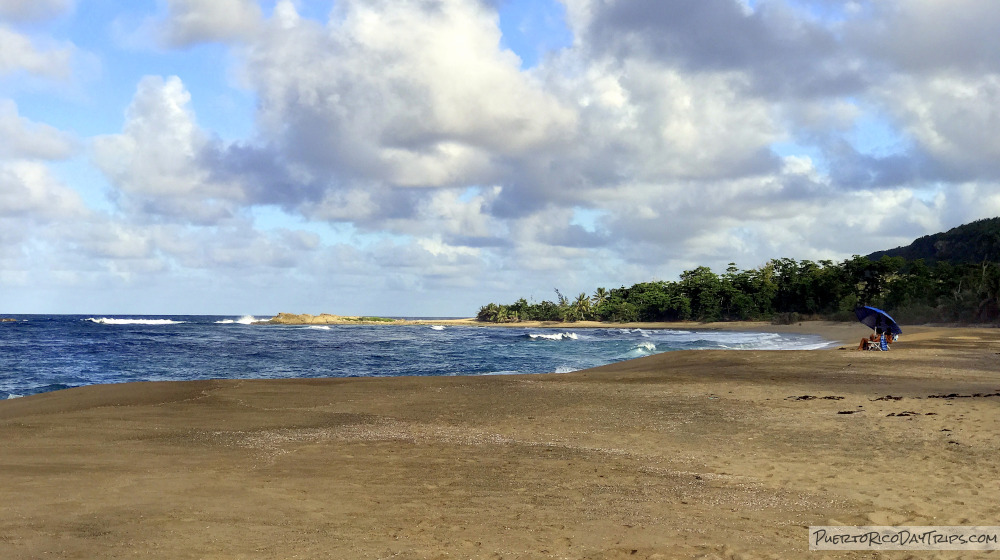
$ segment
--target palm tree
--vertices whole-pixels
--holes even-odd
[[[494,303],[489,303],[488,305],[481,307],[477,315],[477,320],[483,322],[497,322],[497,318],[499,309],[498,305]]]
[[[585,293],[580,293],[573,304],[573,308],[580,319],[585,320],[589,318],[591,309],[591,304],[590,300]]]
[[[506,323],[510,321],[508,309],[506,306],[499,306],[495,321],[495,322],[500,323]]]
[[[608,291],[602,287],[598,287],[595,292],[591,298],[592,303],[595,308],[599,307],[607,301],[608,295]]]

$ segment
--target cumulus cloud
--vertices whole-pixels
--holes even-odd
[[[170,47],[185,47],[200,43],[211,42],[226,42],[245,39],[253,35],[261,22],[262,14],[259,6],[255,0],[167,0],[167,15],[159,24],[163,41]]]
[[[939,179],[962,182],[967,180],[1000,178],[1000,137],[994,132],[1000,124],[1000,73],[965,76],[948,72],[929,77],[905,76],[901,75],[887,81],[884,88],[876,92],[888,113],[892,115],[918,147],[931,161],[934,168],[926,170],[930,180]]]
[[[35,162],[19,161],[0,163],[0,217],[21,217],[46,221],[77,218],[85,214],[85,208],[78,194],[55,179],[44,164]]]
[[[65,79],[71,74],[71,62],[75,49],[71,45],[57,44],[50,40],[38,39],[33,39],[0,24],[0,76],[20,71],[43,77]]]
[[[99,137],[93,141],[94,163],[108,176],[121,198],[119,203],[131,212],[156,218],[197,223],[212,223],[230,217],[244,195],[237,184],[213,180],[210,172],[202,163],[202,154],[210,144],[210,138],[198,125],[189,106],[190,95],[178,77],[164,78],[149,76],[142,79],[127,113],[122,133]]]
[[[878,2],[865,3],[865,9],[850,20],[844,29],[849,41],[864,50],[865,56],[882,62],[888,68],[914,74],[920,74],[944,70],[970,74],[1000,72],[1000,61],[996,55],[1000,50],[1000,36],[996,32],[1000,22],[1000,11],[993,2],[978,0],[959,0],[943,3],[932,0],[886,0]]]
[[[733,0],[704,0],[696,3],[679,0],[615,0],[606,2],[580,2],[571,12],[577,14],[583,46],[596,53],[612,55],[620,60],[645,58],[690,72],[741,72],[746,74],[748,88],[758,93],[809,97],[856,91],[866,80],[856,57],[839,42],[834,32],[821,22],[783,2],[758,2],[753,10]]]
[[[515,55],[501,48],[497,16],[489,2],[410,0],[401,3],[338,1],[328,23],[302,18],[289,1],[280,2],[261,33],[243,49],[245,82],[260,95],[258,121],[265,143],[214,147],[209,168],[218,180],[242,183],[247,203],[275,204],[313,220],[353,223],[366,231],[388,231],[458,249],[475,248],[480,263],[552,262],[555,270],[588,251],[642,261],[693,262],[692,253],[714,262],[743,256],[754,265],[779,254],[846,254],[859,250],[854,241],[836,234],[850,213],[828,211],[829,205],[852,206],[857,199],[889,193],[890,207],[879,207],[864,231],[891,223],[910,224],[899,231],[918,231],[922,226],[892,208],[923,216],[940,210],[913,192],[920,181],[960,169],[983,176],[993,175],[995,145],[986,127],[971,124],[992,119],[992,76],[910,84],[906,74],[882,72],[907,65],[895,54],[875,55],[875,42],[852,39],[864,25],[898,24],[888,9],[833,4],[801,8],[776,0],[749,4],[723,0],[696,2],[566,2],[575,43],[529,72],[521,71]],[[892,153],[869,153],[848,138],[870,111],[882,111],[907,143]],[[600,232],[573,223],[575,208],[602,212]],[[934,17],[929,3],[899,3],[894,10],[910,9],[916,22]],[[798,144],[808,156],[779,158],[773,147],[780,142]],[[837,10],[836,18],[817,17],[821,10]],[[948,120],[948,103],[963,117]]]
[[[488,183],[500,174],[505,158],[527,154],[567,140],[575,125],[575,114],[519,70],[519,59],[509,51],[501,50],[496,14],[477,2],[412,0],[397,2],[365,2],[350,0],[338,3],[328,26],[300,18],[289,1],[281,1],[263,39],[253,44],[248,55],[247,76],[260,97],[259,123],[287,158],[320,181],[336,187],[369,181],[400,187],[436,187]]]
[[[45,124],[33,122],[20,116],[16,104],[10,100],[0,99],[0,158],[57,160],[67,158],[74,152],[76,143],[72,136]]]

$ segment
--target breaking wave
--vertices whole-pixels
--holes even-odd
[[[184,323],[184,321],[179,321],[171,319],[124,319],[103,317],[101,318],[89,318],[85,320],[95,323],[107,325],[174,325]]]
[[[253,315],[244,315],[237,319],[225,319],[214,322],[217,324],[236,324],[249,325],[259,321]]]
[[[543,339],[546,340],[576,340],[580,337],[575,333],[567,332],[548,334],[532,333],[527,336],[533,340]]]
[[[658,353],[657,346],[654,342],[639,342],[633,346],[629,351],[618,357],[622,359],[631,359],[643,357]]]

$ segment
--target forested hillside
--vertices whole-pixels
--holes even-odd
[[[868,255],[869,260],[877,260],[884,256],[901,257],[910,260],[924,259],[928,263],[946,261],[954,264],[977,263],[985,261],[1000,262],[1000,218],[990,218],[969,223],[952,229],[946,232],[921,237],[908,246],[878,252]]]
[[[1000,248],[1000,218],[971,223],[943,234],[919,239],[909,247],[893,250],[921,255],[934,246],[935,258],[910,258],[877,253],[877,259],[857,255],[841,262],[776,259],[756,269],[740,270],[733,264],[721,275],[704,266],[684,272],[677,281],[655,281],[609,289],[597,287],[592,294],[582,293],[571,299],[556,291],[555,301],[529,302],[523,298],[511,304],[491,303],[480,308],[477,318],[481,321],[506,323],[530,320],[561,321],[596,320],[618,322],[695,320],[699,321],[758,320],[792,321],[801,318],[852,320],[855,306],[872,305],[886,310],[901,322],[1000,322],[1000,263],[994,248]],[[923,240],[931,239],[929,247]]]

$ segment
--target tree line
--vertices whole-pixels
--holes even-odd
[[[879,307],[904,323],[950,322],[983,323],[1000,321],[1000,263],[989,261],[973,264],[954,264],[944,261],[929,264],[921,259],[910,261],[900,257],[884,256],[877,260],[855,256],[842,262],[783,259],[773,260],[758,268],[741,271],[731,262],[725,273],[717,274],[707,267],[699,267],[682,273],[677,281],[653,281],[610,289],[599,287],[592,294],[582,293],[572,299],[555,290],[556,300],[531,303],[522,298],[511,304],[490,303],[480,308],[476,318],[482,322],[509,323],[524,321],[547,321],[570,322],[585,320],[613,322],[770,320],[776,322],[791,322],[806,318],[837,320],[854,320],[854,309],[861,304]]]

